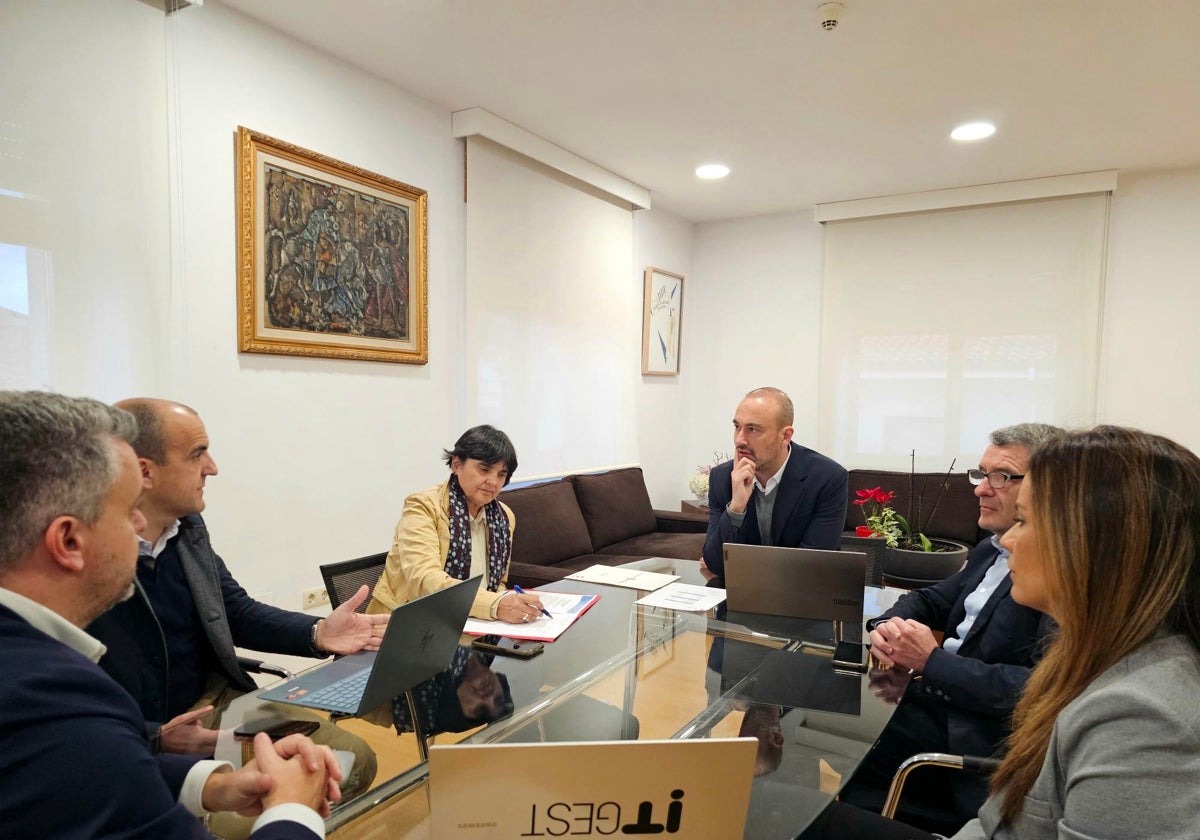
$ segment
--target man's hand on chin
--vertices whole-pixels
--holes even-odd
[[[736,513],[743,513],[746,509],[753,490],[755,475],[757,467],[755,462],[746,456],[738,456],[734,464],[731,474],[731,500],[729,504],[729,510]]]

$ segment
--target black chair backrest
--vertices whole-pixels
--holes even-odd
[[[351,560],[319,566],[330,600],[331,607],[336,608],[351,597],[364,583],[373,590],[385,568],[387,553],[383,552]],[[355,611],[364,614],[371,599],[368,597]]]

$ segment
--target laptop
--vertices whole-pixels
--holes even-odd
[[[758,742],[756,738],[709,738],[705,739],[504,744],[431,745],[429,753],[430,807],[433,840],[468,837],[477,840],[573,835],[621,837],[628,834],[668,834],[675,840],[729,840],[743,837]]]
[[[850,623],[856,627],[862,622],[867,554],[856,552],[749,545],[726,543],[724,547],[725,581],[729,611]]]
[[[396,607],[393,611],[378,651],[347,655],[261,692],[257,695],[262,699],[354,716],[365,714],[446,669],[455,652],[471,607],[482,580],[480,575]]]

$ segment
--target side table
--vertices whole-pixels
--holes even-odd
[[[694,499],[686,499],[680,501],[680,509],[682,513],[688,513],[708,515],[709,510],[706,504],[704,504]]]

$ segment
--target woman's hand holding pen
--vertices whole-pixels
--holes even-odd
[[[499,602],[496,615],[499,620],[511,623],[526,623],[534,620],[545,613],[542,603],[537,595],[533,593],[527,593],[517,587]]]

